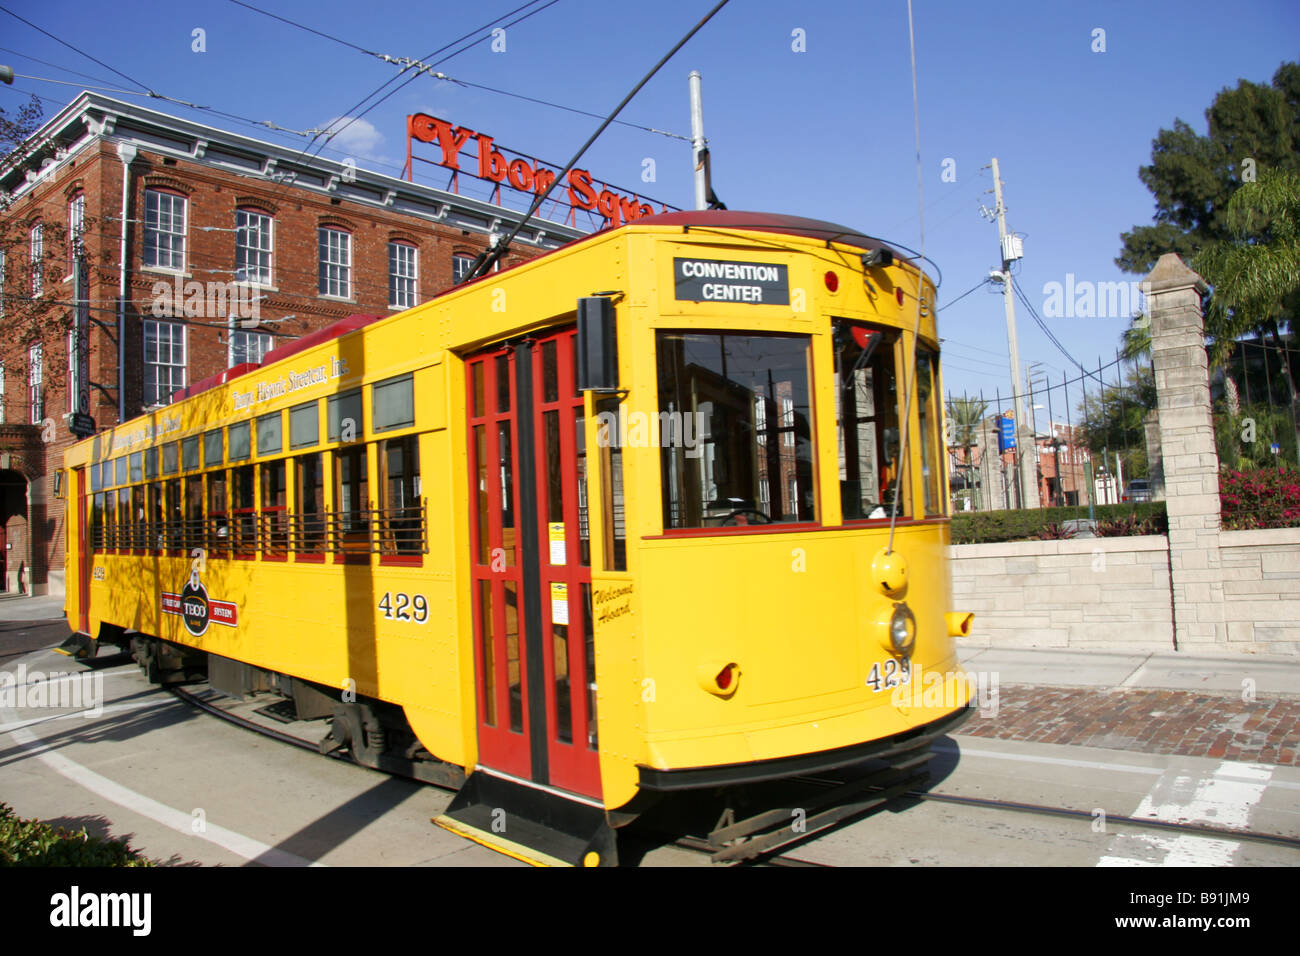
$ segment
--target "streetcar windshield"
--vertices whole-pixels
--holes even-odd
[[[888,518],[896,500],[899,480],[900,405],[897,367],[899,334],[893,330],[840,321],[835,323],[835,346],[839,473],[844,520]],[[908,495],[904,491],[899,514],[907,513]]]
[[[812,459],[810,389],[810,337],[801,335],[659,332],[657,336],[660,435],[665,529],[758,525],[816,521]]]

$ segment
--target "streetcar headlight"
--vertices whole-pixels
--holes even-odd
[[[891,654],[901,657],[909,657],[914,649],[917,630],[916,620],[910,608],[903,602],[894,603],[892,612],[888,620],[880,622],[880,632],[881,642]]]

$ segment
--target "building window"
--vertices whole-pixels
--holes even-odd
[[[68,274],[73,275],[75,271],[76,258],[84,254],[85,200],[84,193],[78,193],[70,200],[68,208]]]
[[[274,338],[271,334],[254,332],[231,331],[229,337],[228,367],[232,368],[243,363],[261,363],[266,353],[274,347]]]
[[[475,257],[469,255],[457,254],[453,256],[453,283],[459,283],[464,280],[469,273],[475,261]]]
[[[272,284],[273,221],[271,217],[252,210],[236,210],[236,281],[268,286]]]
[[[389,256],[389,306],[395,308],[411,308],[417,303],[418,253],[414,246],[400,242],[390,242],[388,246]]]
[[[145,406],[169,404],[173,392],[186,386],[186,356],[184,328],[183,324],[154,321],[144,321],[145,338],[144,401]]]
[[[346,299],[351,297],[350,279],[351,267],[351,234],[336,229],[321,227],[319,231],[319,294]]]
[[[32,296],[40,296],[43,292],[43,223],[37,223],[30,229],[30,257],[32,274],[31,283]]]
[[[146,190],[144,266],[184,271],[185,263],[186,199],[178,195],[152,190]]]
[[[43,391],[43,349],[40,343],[29,346],[29,398],[32,424],[40,424],[44,418]]]

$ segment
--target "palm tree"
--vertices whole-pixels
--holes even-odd
[[[1257,330],[1262,344],[1270,333],[1279,359],[1299,444],[1300,438],[1300,398],[1292,375],[1288,351],[1282,340],[1279,322],[1300,314],[1300,173],[1273,170],[1263,173],[1257,181],[1240,185],[1227,204],[1225,218],[1233,238],[1208,244],[1194,259],[1195,267],[1214,288],[1206,325],[1215,329],[1215,356],[1221,359],[1237,338]]]
[[[949,430],[948,446],[963,448],[962,462],[958,467],[964,469],[968,488],[973,484],[974,465],[971,454],[971,449],[978,444],[978,434],[989,404],[981,399],[974,399],[964,396],[960,398],[948,398],[946,402],[946,411]]]

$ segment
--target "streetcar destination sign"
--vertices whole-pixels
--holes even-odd
[[[788,269],[785,264],[758,263],[685,258],[674,258],[675,296],[677,300],[731,302],[789,305]]]

